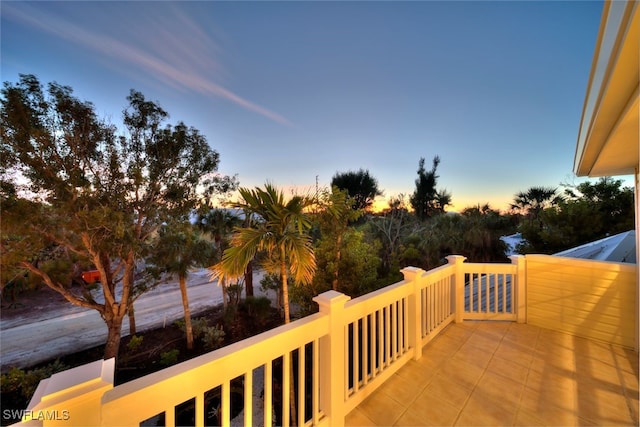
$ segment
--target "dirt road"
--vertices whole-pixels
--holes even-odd
[[[44,311],[36,311],[8,319],[3,319],[0,325],[0,362],[3,374],[11,367],[21,367],[30,366],[60,356],[104,344],[107,336],[106,325],[96,310],[82,308],[66,303],[61,303]],[[168,282],[141,296],[135,303],[136,325],[139,332],[167,324],[184,316],[178,282]],[[210,282],[207,270],[201,269],[190,274],[188,280],[188,290],[189,302],[192,315],[222,303],[222,292],[216,282]],[[254,287],[256,295],[264,295],[260,289],[259,282],[261,274],[254,274]],[[128,319],[124,318],[122,336],[128,335],[129,329]]]

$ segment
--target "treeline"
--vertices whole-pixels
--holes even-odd
[[[419,161],[413,194],[389,196],[387,209],[373,214],[371,207],[376,197],[383,194],[374,176],[367,170],[336,172],[329,188],[319,189],[318,194],[286,196],[282,190],[270,184],[254,188],[240,188],[236,178],[218,174],[219,155],[199,131],[182,123],[168,124],[168,113],[136,91],[131,90],[120,130],[97,117],[92,104],[75,98],[70,87],[52,83],[45,89],[35,76],[25,75],[15,84],[6,82],[1,92],[0,131],[0,200],[2,204],[0,277],[3,301],[24,289],[46,286],[61,294],[69,303],[97,310],[109,328],[104,358],[117,356],[123,317],[127,316],[135,329],[134,301],[169,274],[177,277],[182,293],[188,344],[193,341],[185,279],[193,267],[209,267],[222,286],[225,306],[233,310],[242,294],[253,296],[253,268],[260,268],[267,273],[262,286],[278,291],[284,322],[290,321],[289,299],[297,304],[304,313],[316,310],[311,298],[331,288],[355,297],[400,280],[400,269],[410,265],[429,270],[444,263],[446,255],[459,254],[474,262],[505,262],[505,244],[499,237],[520,231],[525,241],[520,251],[551,253],[633,227],[633,191],[609,178],[559,190],[534,187],[515,196],[511,212],[502,213],[485,204],[466,208],[460,214],[446,213],[452,194],[437,187],[440,158],[435,156],[428,171],[423,157]],[[239,199],[224,209],[214,209],[213,200],[238,190]],[[82,271],[98,270],[100,281],[89,285],[79,278]],[[96,287],[102,298],[95,298]]]

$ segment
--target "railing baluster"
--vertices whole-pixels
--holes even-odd
[[[198,427],[204,427],[205,421],[205,410],[204,393],[200,393],[195,396],[195,425]]]
[[[291,403],[290,399],[291,385],[292,378],[291,377],[291,352],[287,352],[283,355],[282,376],[282,426],[291,426],[290,413]]]
[[[368,314],[363,317],[362,331],[362,367],[363,375],[362,373],[363,383],[363,387],[368,383],[369,375],[369,338],[368,327],[369,329],[369,316]]]
[[[359,320],[356,320],[353,324],[353,335],[352,339],[353,351],[353,355],[352,359],[353,367],[352,377],[353,383],[353,390],[355,394],[359,389],[359,370],[360,366],[359,355],[359,330],[358,326],[359,324]]]
[[[320,376],[319,361],[320,360],[319,353],[319,340],[315,339],[313,342],[313,356],[312,361],[313,365],[312,394],[313,397],[312,402],[312,415],[313,425],[318,425],[319,421],[320,407],[319,398],[320,392],[319,380]]]
[[[349,324],[344,325],[344,362],[343,360],[344,366],[344,386],[345,388],[344,393],[345,397],[350,395],[349,380],[349,368],[348,370],[349,362]],[[353,355],[350,356],[353,357]]]
[[[264,426],[270,426],[273,424],[272,413],[273,409],[272,407],[273,403],[272,396],[272,361],[268,361],[264,366],[264,400],[263,398],[264,414],[263,418],[264,420]]]
[[[222,427],[229,427],[230,425],[231,414],[230,409],[230,381],[228,380],[222,383],[221,388],[221,421]]]
[[[409,326],[408,305],[408,298],[404,297],[402,301],[403,309],[402,317],[403,321],[403,338],[402,342],[403,354],[409,350],[408,335]]]
[[[169,409],[165,410],[165,426],[168,427],[175,427],[175,407],[173,406]]]
[[[383,354],[384,356],[384,337],[382,331],[382,309],[378,309],[380,310],[376,310],[376,343],[378,362],[376,366],[376,375],[382,371],[382,367],[384,362]]]
[[[298,382],[297,380],[298,388],[298,417],[297,426],[304,426],[305,412],[305,393],[306,389],[305,378],[306,378],[305,371],[305,362],[306,356],[305,347],[304,345],[298,348]]]
[[[253,425],[253,369],[248,372],[244,374],[244,425],[249,426]]]

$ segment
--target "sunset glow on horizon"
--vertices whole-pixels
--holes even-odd
[[[130,90],[135,88],[170,113],[170,123],[181,121],[198,129],[220,155],[220,173],[237,176],[242,187],[256,187],[270,181],[288,193],[290,188],[314,190],[328,187],[334,174],[361,169],[368,170],[385,194],[375,202],[375,210],[387,208],[387,198],[412,194],[419,159],[440,156],[437,187],[452,194],[451,212],[488,202],[493,209],[506,211],[515,194],[534,186],[558,187],[563,182],[577,181],[572,171],[578,129],[603,5],[602,1],[544,2],[73,2],[50,1],[44,2],[3,2],[1,13],[1,41],[2,81],[16,82],[21,74],[35,74],[42,83],[55,82],[72,87],[75,95],[94,104],[98,115],[118,125]]]

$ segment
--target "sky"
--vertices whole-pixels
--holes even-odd
[[[424,156],[428,170],[435,155],[440,157],[438,188],[452,193],[453,211],[484,203],[506,211],[515,194],[531,187],[583,182],[572,171],[579,125],[603,6],[602,1],[394,1],[288,1],[234,2],[230,1],[28,2],[1,1],[1,81],[17,82],[19,74],[34,74],[45,84],[53,81],[73,87],[75,96],[95,104],[97,114],[119,126],[130,89],[136,89],[168,111],[172,125],[180,121],[199,130],[221,157],[219,172],[237,176],[242,187],[260,186],[268,181],[288,191],[304,192],[328,186],[335,173],[367,169],[385,194],[380,201],[414,191],[419,159]]]

